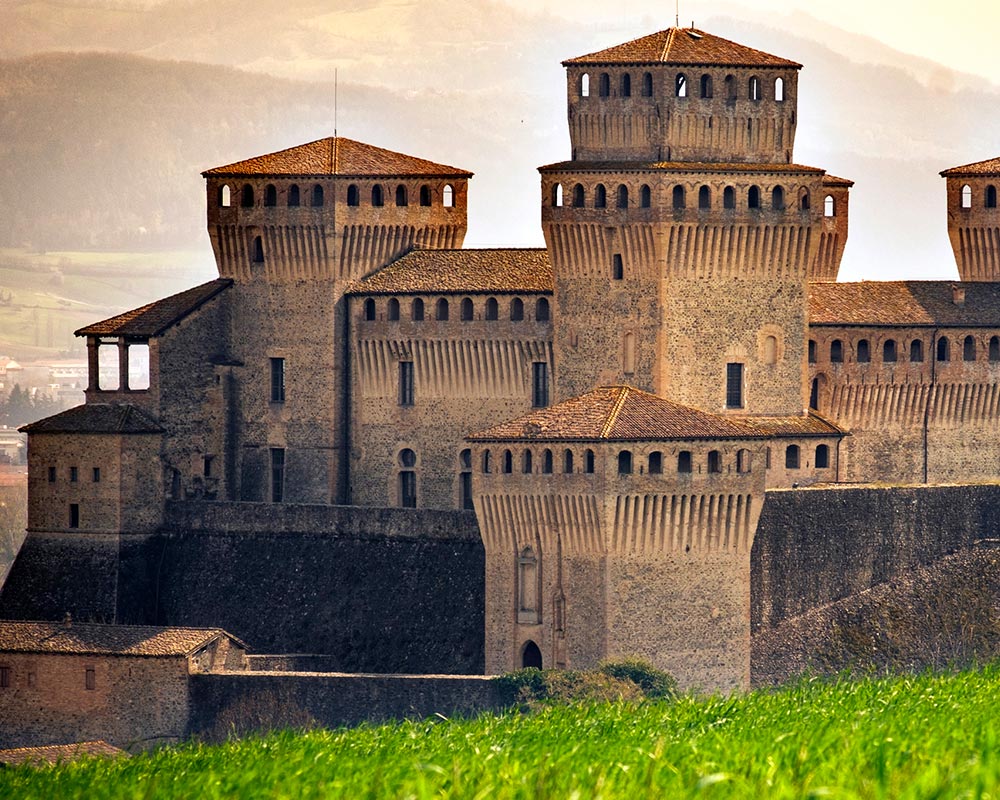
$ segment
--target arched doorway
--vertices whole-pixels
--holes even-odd
[[[529,640],[525,645],[522,652],[522,668],[542,668],[542,656],[539,647],[534,642]]]

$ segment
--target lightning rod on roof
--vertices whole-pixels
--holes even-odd
[[[675,27],[679,27],[679,0],[675,0]]]
[[[335,87],[334,120],[334,138],[337,138],[337,130],[338,98],[338,94],[339,72],[338,68],[335,68]]]

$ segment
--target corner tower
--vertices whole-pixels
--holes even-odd
[[[823,170],[792,163],[799,64],[697,30],[674,28],[566,62],[573,160],[542,167],[543,228],[555,272],[555,371],[557,400],[579,395],[598,384],[627,383],[682,404],[720,413],[802,415],[807,404],[805,373],[806,283],[817,270],[836,273],[847,224],[838,243],[824,242],[824,234],[839,232],[825,217],[827,197],[835,193],[845,214],[847,181],[831,187]]]
[[[948,231],[961,281],[1000,281],[1000,210],[997,197],[1000,184],[1000,157],[947,170],[939,174],[946,178],[947,196]]]

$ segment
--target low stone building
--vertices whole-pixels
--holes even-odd
[[[195,674],[246,670],[246,646],[223,630],[109,625],[74,623],[68,620],[62,623],[0,621],[0,747],[27,747],[102,739],[117,747],[134,748],[178,740],[186,734],[189,717],[189,678]]]

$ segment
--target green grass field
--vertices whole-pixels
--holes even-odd
[[[1000,666],[975,672],[834,682],[806,681],[780,690],[723,698],[683,697],[675,701],[557,706],[524,716],[514,712],[465,720],[434,720],[333,731],[289,732],[216,746],[187,745],[123,760],[92,760],[50,768],[21,767],[0,772],[0,797],[21,798],[446,798],[888,798],[1000,798],[1000,761],[997,714],[1000,691]]]

